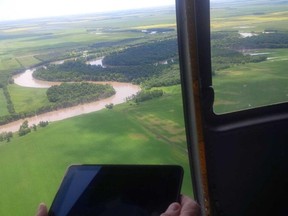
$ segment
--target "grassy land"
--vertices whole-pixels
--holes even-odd
[[[32,111],[37,109],[50,103],[47,98],[46,93],[47,89],[30,88],[22,87],[19,86],[15,84],[11,85],[9,85],[8,90],[9,88],[10,95],[14,105],[14,108],[17,113],[24,112]]]
[[[94,113],[50,124],[47,128],[42,129],[20,138],[15,135],[11,143],[0,143],[0,162],[1,166],[0,179],[0,198],[1,202],[0,215],[18,215],[29,216],[33,215],[39,202],[43,201],[50,204],[68,165],[72,163],[143,164],[181,164],[185,169],[185,177],[183,190],[187,195],[192,193],[186,148],[180,88],[179,87],[168,88],[165,95],[161,98],[145,102],[138,105],[131,105],[127,103],[116,107],[112,110],[104,110]]]

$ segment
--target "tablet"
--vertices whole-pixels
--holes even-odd
[[[171,203],[179,200],[180,193],[183,175],[183,171],[182,167],[175,165],[73,165],[68,168],[66,173],[49,211],[49,216],[108,216],[113,215],[138,216],[153,216],[159,215],[164,212]]]

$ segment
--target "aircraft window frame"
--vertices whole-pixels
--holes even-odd
[[[207,139],[206,134],[218,136],[241,130],[246,130],[246,125],[250,129],[254,127],[258,129],[272,122],[284,120],[288,120],[288,102],[284,102],[279,104],[275,104],[227,113],[219,114],[215,114],[213,110],[214,94],[212,83],[211,52],[210,25],[210,0],[196,0],[192,1],[186,0],[178,0],[178,33],[180,60],[180,67],[182,82],[182,87],[188,146],[192,175],[193,186],[196,200],[200,203],[203,215],[210,215],[210,203],[209,198],[213,197],[213,201],[215,194],[209,190],[208,182],[209,167],[206,167],[206,157],[212,156],[205,153],[205,148],[211,148],[211,145],[217,147],[217,143],[206,144]],[[213,140],[213,137],[209,137],[209,141]]]
[[[196,25],[197,42],[198,62],[200,81],[200,85],[202,97],[202,107],[204,115],[203,116],[209,122],[213,125],[220,125],[229,124],[233,122],[243,122],[238,124],[238,126],[243,125],[245,121],[252,121],[250,120],[265,116],[270,119],[272,118],[276,119],[280,118],[279,115],[273,117],[273,113],[277,113],[281,113],[281,117],[285,114],[288,107],[288,102],[283,102],[274,104],[270,104],[249,109],[240,110],[232,111],[227,113],[223,113],[217,114],[213,111],[213,106],[215,95],[213,88],[212,81],[212,75],[211,52],[211,41],[210,37],[211,33],[210,14],[210,0],[195,0],[195,19],[197,20]]]

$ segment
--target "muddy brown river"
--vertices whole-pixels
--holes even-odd
[[[72,107],[46,113],[27,118],[12,122],[8,124],[0,126],[0,132],[9,131],[15,132],[19,130],[20,125],[22,124],[24,120],[28,120],[30,126],[34,124],[38,124],[41,121],[47,121],[52,122],[61,120],[84,114],[93,112],[98,111],[104,108],[106,104],[114,103],[114,105],[119,104],[125,102],[127,97],[131,96],[141,90],[138,85],[134,85],[130,83],[110,82],[93,82],[100,84],[108,84],[112,85],[116,92],[116,94],[108,98],[95,102],[83,104]],[[54,85],[59,85],[59,82],[52,82],[42,81],[34,79],[32,75],[34,70],[27,70],[23,73],[13,77],[14,83],[20,86],[26,87],[37,88],[48,88]]]

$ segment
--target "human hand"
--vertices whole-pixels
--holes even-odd
[[[199,216],[201,215],[200,206],[193,200],[187,196],[183,195],[181,197],[181,202],[179,203],[176,202],[171,204],[163,214],[160,215],[162,216]]]
[[[36,216],[48,216],[48,211],[46,205],[43,203],[41,203],[38,208],[38,210],[36,214]]]

